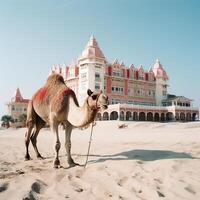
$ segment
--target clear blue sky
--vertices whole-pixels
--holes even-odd
[[[94,34],[102,50],[110,63],[115,58],[123,60],[126,65],[133,64],[137,66],[142,63],[147,70],[152,65],[157,57],[158,57],[165,68],[170,78],[169,85],[170,85],[169,92],[188,97],[194,99],[196,105],[200,106],[200,11],[200,1],[188,0],[103,0],[100,1],[96,0],[56,0],[52,1],[44,0],[5,0],[0,1],[0,89],[1,93],[0,100],[0,115],[5,112],[5,103],[10,100],[17,86],[19,86],[24,97],[29,99],[36,89],[44,83],[52,64],[63,63],[69,64],[72,60],[76,59],[83,49],[91,34]]]

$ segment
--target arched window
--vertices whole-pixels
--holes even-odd
[[[108,112],[104,112],[103,115],[103,120],[109,120],[109,116]]]
[[[116,111],[112,111],[114,112],[111,112],[110,116],[110,120],[117,120],[118,118],[118,113]]]
[[[140,112],[139,115],[139,121],[145,121],[145,113],[144,112]]]
[[[130,111],[127,111],[126,114],[126,119],[127,121],[131,121],[132,119],[132,115]]]
[[[159,118],[159,113],[155,113],[154,116],[154,121],[159,122],[160,121]]]
[[[148,114],[147,112],[147,121],[153,121],[153,115],[150,111]]]

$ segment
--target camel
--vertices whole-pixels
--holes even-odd
[[[96,115],[99,110],[103,109],[103,110],[107,109],[108,105],[108,97],[100,91],[99,93],[93,92],[89,89],[87,91],[88,96],[85,101],[82,107],[80,107],[75,94],[73,90],[66,85],[62,76],[55,73],[49,76],[44,86],[37,91],[29,102],[27,110],[27,131],[25,135],[25,143],[26,151],[25,160],[31,160],[28,149],[30,141],[31,141],[35,151],[37,158],[43,159],[37,148],[37,137],[40,131],[45,125],[47,123],[49,124],[51,129],[54,134],[55,140],[55,156],[53,164],[54,168],[60,168],[59,152],[61,145],[59,138],[58,128],[59,124],[64,125],[65,129],[65,146],[67,154],[67,160],[70,167],[77,165],[74,161],[71,156],[71,134],[73,127],[77,127],[82,128],[87,126],[94,121]]]

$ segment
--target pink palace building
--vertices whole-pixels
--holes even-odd
[[[149,70],[145,70],[142,65],[136,68],[132,63],[130,66],[125,66],[123,62],[120,62],[116,59],[110,64],[99,47],[95,38],[92,35],[81,55],[74,64],[68,65],[54,65],[50,70],[50,75],[52,72],[61,74],[69,87],[74,90],[78,98],[80,105],[82,104],[87,96],[86,92],[88,88],[94,91],[103,90],[109,97],[110,104],[108,109],[97,114],[97,120],[118,120],[141,121],[158,121],[162,122],[169,121],[193,121],[199,119],[199,108],[192,107],[192,100],[183,96],[177,96],[168,94],[168,83],[169,77],[159,59],[156,60],[154,65]]]

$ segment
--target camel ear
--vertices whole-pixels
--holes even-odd
[[[91,96],[92,92],[93,93],[89,88],[87,91],[88,96]]]

